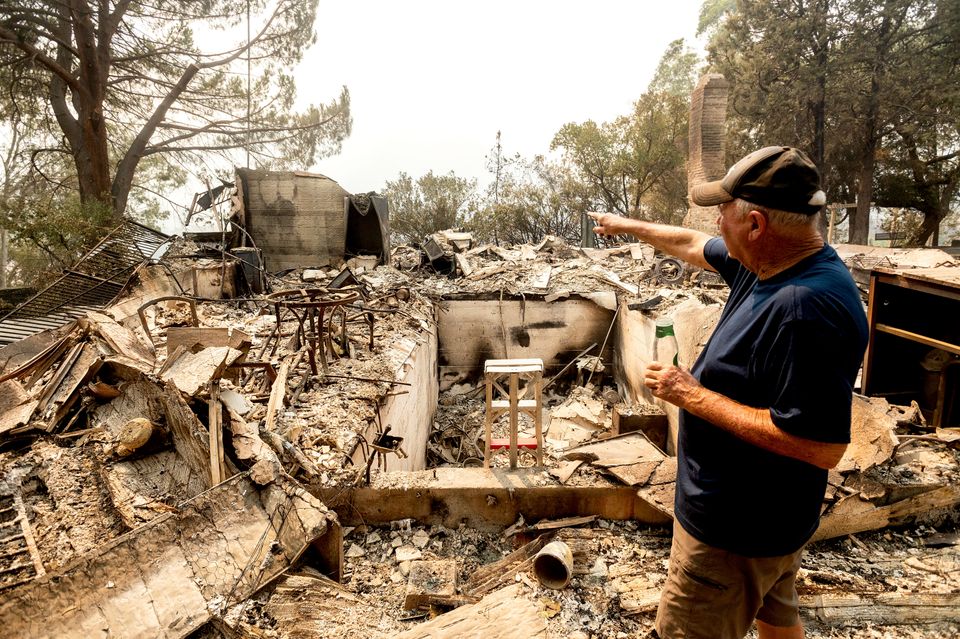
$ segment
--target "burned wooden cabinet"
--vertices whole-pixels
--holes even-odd
[[[917,401],[935,427],[960,426],[960,409],[956,402],[960,378],[960,268],[937,267],[924,269],[904,270],[877,268],[871,272],[868,312],[870,334],[862,375],[862,392],[867,395],[888,397],[891,402],[902,404]]]

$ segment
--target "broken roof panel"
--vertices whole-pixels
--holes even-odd
[[[138,266],[157,255],[171,238],[166,235],[131,220],[126,220],[114,229],[70,269],[66,270],[55,282],[0,318],[0,345],[8,344],[43,330],[56,328],[93,310],[101,309],[117,298]]]

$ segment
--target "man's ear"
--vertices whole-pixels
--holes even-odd
[[[756,240],[763,236],[768,226],[768,221],[765,215],[759,211],[755,210],[751,210],[747,215],[747,218],[750,224],[750,230],[748,236],[749,240]]]

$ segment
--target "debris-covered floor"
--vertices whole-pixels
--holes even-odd
[[[308,569],[284,578],[255,597],[228,611],[227,621],[254,636],[377,637],[400,636],[452,608],[434,604],[419,611],[404,610],[410,574],[426,562],[454,564],[459,584],[477,585],[477,572],[514,552],[515,540],[467,528],[422,527],[405,520],[388,527],[358,527],[347,532],[347,572],[343,584],[337,584]],[[937,529],[922,526],[863,534],[814,544],[805,555],[799,583],[806,633],[811,638],[903,637],[952,638],[960,631],[955,609],[960,603],[960,536],[954,523]],[[584,527],[562,530],[557,536],[567,541],[574,551],[574,577],[564,590],[549,590],[538,583],[527,560],[500,567],[500,582],[475,589],[481,594],[511,587],[512,606],[530,608],[546,627],[546,636],[610,638],[644,636],[651,630],[659,588],[665,578],[670,539],[668,530],[641,526],[634,523],[597,520]],[[539,636],[537,624],[515,633],[490,636]],[[937,621],[943,617],[952,618],[952,622]],[[201,636],[220,636],[212,631]]]
[[[160,263],[140,268],[137,286],[108,308],[87,311],[72,323],[0,350],[0,542],[0,620],[18,636],[58,634],[37,620],[53,614],[79,636],[318,637],[633,637],[647,634],[666,571],[674,466],[668,455],[667,413],[633,391],[613,345],[627,318],[637,326],[686,308],[692,353],[708,334],[726,292],[710,274],[689,270],[638,245],[583,250],[549,238],[537,246],[468,248],[453,234],[435,238],[453,273],[439,273],[418,248],[396,247],[390,266],[364,260],[334,267],[291,270],[269,279],[271,295],[244,290],[235,265],[215,259],[201,245],[179,242]],[[819,537],[805,558],[800,585],[809,637],[953,637],[960,633],[960,534],[957,527],[960,480],[957,428],[934,428],[916,402],[902,407],[876,397],[854,399],[854,444],[831,478]],[[407,517],[376,525],[350,509],[350,492],[363,487],[415,491],[431,481],[430,471],[401,472],[405,466],[483,473],[485,390],[479,375],[429,357],[449,299],[487,299],[525,304],[593,300],[602,313],[595,342],[578,356],[561,355],[543,380],[544,469],[536,470],[531,450],[519,454],[527,485],[561,490],[600,487],[640,501],[657,524],[584,516],[480,526],[417,522]],[[531,571],[531,555],[552,535],[574,549],[574,579],[562,590],[543,589]],[[385,426],[416,421],[435,393],[436,410],[421,447],[408,440],[387,445]],[[507,472],[509,455],[501,450],[490,461],[495,473]],[[533,419],[520,417],[520,437],[533,436]],[[506,424],[497,422],[493,436],[506,437]]]

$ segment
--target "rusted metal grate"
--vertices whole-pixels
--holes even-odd
[[[130,220],[126,220],[105,237],[72,268],[65,271],[55,282],[0,318],[0,345],[5,345],[41,331],[55,328],[92,310],[104,308],[118,296],[137,267],[157,254],[171,237]]]

